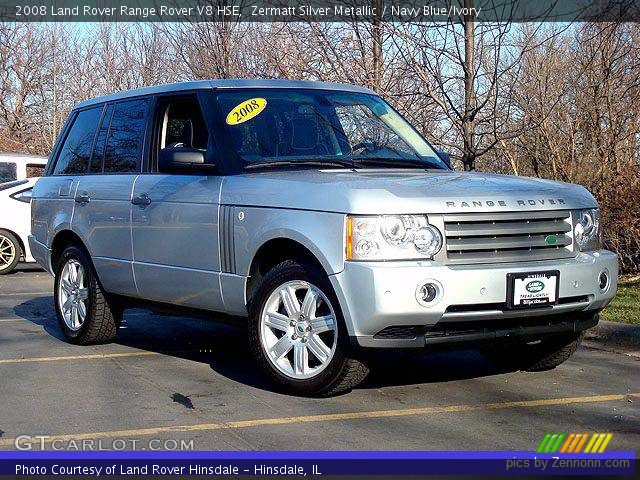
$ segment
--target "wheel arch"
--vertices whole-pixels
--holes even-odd
[[[67,246],[73,244],[81,248],[91,257],[85,243],[80,236],[71,230],[64,229],[56,233],[51,244],[51,268],[55,271],[59,260],[62,253]]]

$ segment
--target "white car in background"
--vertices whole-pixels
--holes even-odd
[[[31,177],[42,177],[47,161],[46,157],[15,153],[0,153],[0,184],[13,181],[24,180]]]
[[[28,237],[31,227],[31,197],[32,189],[39,178],[30,178],[0,184],[0,222],[0,275],[7,274],[14,270],[19,261],[34,262],[28,243]]]

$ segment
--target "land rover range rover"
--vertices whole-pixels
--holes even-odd
[[[55,276],[55,305],[61,329],[68,340],[80,344],[113,341],[125,309],[133,306],[230,316],[246,323],[249,343],[259,366],[278,384],[301,394],[328,395],[356,386],[368,373],[362,352],[372,348],[479,347],[496,362],[529,371],[556,367],[573,353],[584,330],[597,324],[598,314],[614,296],[617,286],[617,257],[601,248],[598,205],[592,195],[580,186],[539,179],[455,171],[408,122],[371,90],[354,86],[300,81],[223,80],[192,82],[144,88],[85,101],[75,107],[54,148],[46,173],[33,190],[31,249],[40,264]]]

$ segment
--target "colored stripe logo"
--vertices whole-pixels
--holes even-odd
[[[613,435],[612,433],[595,433],[591,434],[587,433],[547,433],[539,445],[536,451],[538,453],[603,453],[611,440]]]

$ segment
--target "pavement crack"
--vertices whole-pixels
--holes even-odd
[[[172,401],[181,405],[182,405],[188,409],[195,409],[195,408],[192,401],[189,396],[186,396],[179,393],[174,393],[171,398],[172,398]]]

